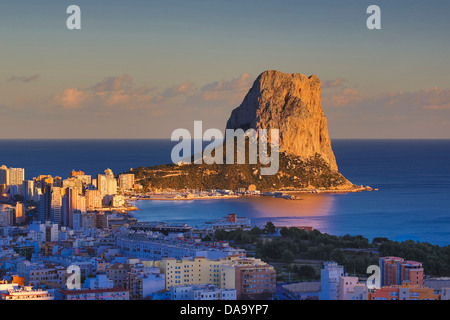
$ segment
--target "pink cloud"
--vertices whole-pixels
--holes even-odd
[[[81,108],[83,102],[91,96],[91,95],[84,92],[78,89],[74,88],[67,88],[69,89],[65,89],[62,93],[54,95],[53,99],[52,99],[54,103],[59,104],[65,109],[77,109]]]
[[[321,88],[324,89],[339,87],[341,87],[346,80],[343,78],[340,77],[334,80],[326,80],[321,82]]]
[[[354,106],[360,102],[368,98],[368,96],[364,95],[354,88],[344,88],[336,92],[329,93],[325,91],[322,96],[323,105],[330,107],[347,107]]]
[[[424,106],[425,109],[436,110],[441,110],[450,109],[450,103],[446,104],[440,105],[428,105]]]
[[[188,81],[183,82],[182,84],[173,86],[166,89],[162,94],[163,97],[170,98],[175,97],[179,95],[184,95],[188,93],[193,89],[194,85],[194,83],[187,80]]]
[[[229,80],[222,80],[213,82],[206,85],[201,88],[199,93],[195,97],[196,99],[204,101],[222,101],[226,102],[230,104],[235,104],[240,103],[244,96],[248,91],[252,85],[254,79],[247,73],[242,73],[239,77]]]
[[[138,88],[133,88],[133,82],[131,76],[125,74],[121,76],[105,78],[101,81],[90,87],[85,89],[71,88],[64,89],[62,93],[54,94],[51,100],[53,105],[65,109],[96,108],[97,110],[106,107],[110,108],[113,107],[130,110],[140,108],[144,108],[152,106],[152,101],[153,97],[150,93],[154,90],[151,88],[144,87]]]

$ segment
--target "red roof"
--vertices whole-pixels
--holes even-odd
[[[96,293],[115,292],[127,292],[128,290],[122,288],[116,287],[112,287],[114,288],[96,289],[91,289],[71,290],[61,290],[60,292],[65,295],[76,295],[81,294]]]

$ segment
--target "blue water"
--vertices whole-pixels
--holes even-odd
[[[359,185],[370,185],[380,191],[344,194],[302,195],[303,201],[293,201],[268,198],[225,200],[165,201],[141,201],[135,202],[140,209],[135,215],[142,221],[167,221],[197,224],[232,213],[251,218],[252,222],[260,226],[271,220],[277,225],[295,226],[312,226],[324,232],[340,235],[348,234],[365,236],[370,239],[381,236],[396,240],[412,239],[442,245],[450,245],[450,140],[333,140],[333,147],[340,171],[352,182]],[[66,177],[73,168],[94,175],[110,167],[116,174],[140,166],[153,165],[170,162],[170,153],[174,142],[158,140],[42,140],[14,141],[0,140],[0,164],[15,167],[24,167],[27,179],[40,174],[48,174]]]
[[[73,169],[83,171],[90,176],[102,173],[108,168],[112,169],[114,173],[121,173],[140,166],[148,166],[171,162],[170,154],[174,143],[169,140],[0,140],[0,165],[4,164],[10,167],[25,168],[25,176],[27,180],[42,174],[49,174],[54,176],[67,177]]]

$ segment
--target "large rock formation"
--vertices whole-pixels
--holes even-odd
[[[280,151],[292,155],[307,159],[320,155],[331,168],[337,171],[336,159],[332,150],[327,124],[327,120],[321,105],[321,93],[320,80],[316,75],[308,76],[296,73],[288,74],[277,71],[265,71],[256,80],[240,106],[233,111],[226,125],[227,129],[234,129],[241,128],[245,130],[249,128],[260,129],[280,129]]]
[[[266,71],[257,78],[240,106],[233,111],[226,125],[227,129],[280,129],[279,171],[273,175],[261,175],[261,164],[209,164],[201,163],[181,165],[171,164],[137,169],[132,172],[136,175],[136,181],[151,190],[160,189],[230,189],[247,188],[251,185],[262,191],[309,191],[313,190],[332,191],[357,191],[361,189],[350,182],[339,172],[331,145],[325,116],[321,104],[320,79],[314,75],[309,77],[302,74],[287,74],[276,71]]]

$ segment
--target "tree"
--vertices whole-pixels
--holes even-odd
[[[314,278],[316,274],[316,273],[313,267],[308,265],[302,265],[298,270],[298,274],[300,277],[309,278]]]
[[[252,235],[256,235],[257,236],[261,234],[262,232],[262,231],[259,227],[255,226],[248,232]]]
[[[289,228],[285,227],[282,227],[280,231],[281,236],[284,237],[288,237],[289,235]]]
[[[334,249],[331,255],[331,260],[335,261],[339,264],[344,264],[345,260],[345,257],[343,251],[339,249]]]
[[[274,224],[270,221],[269,222],[268,221],[264,227],[263,231],[267,234],[271,234],[275,233],[276,229]]]
[[[214,234],[214,238],[219,241],[226,240],[227,240],[228,236],[228,232],[222,229],[217,229]]]
[[[281,258],[283,262],[288,263],[292,263],[294,261],[295,257],[294,253],[292,253],[289,249],[285,249],[282,254]]]

